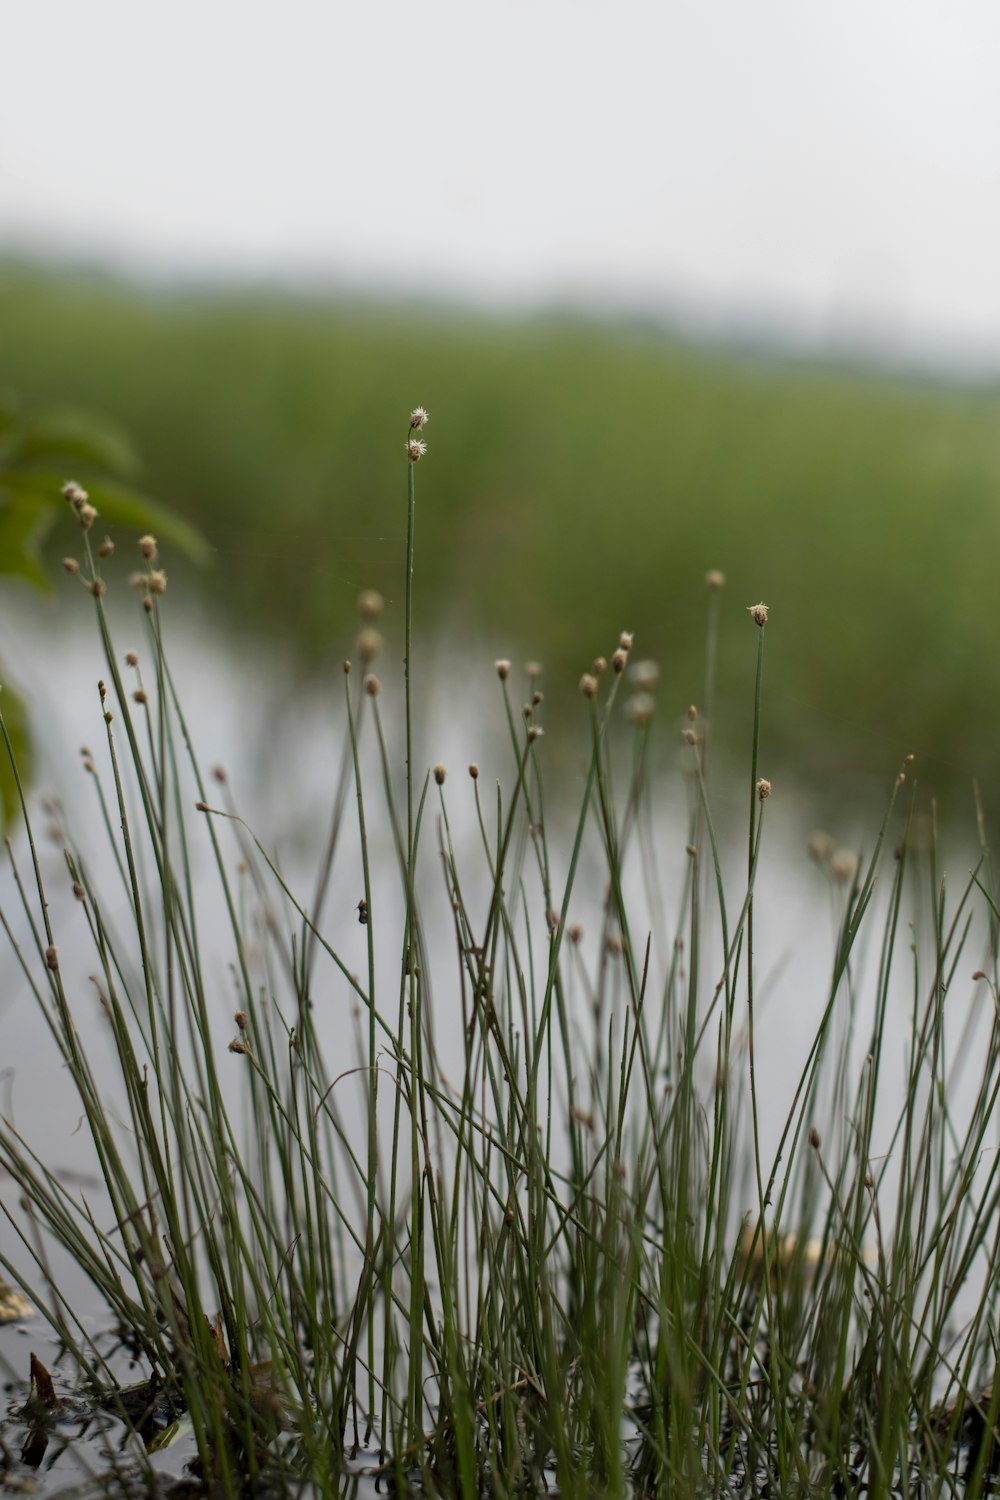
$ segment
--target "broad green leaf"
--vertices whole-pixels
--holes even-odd
[[[194,526],[133,487],[115,481],[85,476],[83,483],[103,523],[123,525],[155,533],[159,541],[177,546],[195,562],[205,562],[211,553],[204,535]],[[60,492],[66,476],[55,471],[33,469],[0,475],[0,491],[12,492],[15,485],[18,499],[32,499],[35,505],[66,509],[66,503]]]
[[[126,436],[113,424],[77,413],[49,411],[38,417],[18,424],[14,431],[14,440],[4,457],[5,465],[23,467],[41,463],[48,467],[55,463],[96,468],[124,478],[134,478],[139,472],[138,457]]]
[[[14,689],[6,682],[2,664],[0,664],[0,710],[23,784],[29,784],[32,778],[34,755],[25,705]],[[13,766],[5,743],[0,738],[0,813],[4,827],[10,828],[19,810],[19,804]]]
[[[40,509],[34,500],[19,500],[15,489],[5,488],[7,503],[0,502],[0,574],[14,575],[23,579],[43,592],[51,592],[51,583],[40,558],[40,548],[52,525],[54,517],[51,511]]]

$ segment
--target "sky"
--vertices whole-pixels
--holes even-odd
[[[203,275],[344,284],[517,306],[554,302],[659,313],[722,327],[767,325],[792,337],[884,349],[891,355],[1000,364],[1000,7],[996,0],[546,0],[427,0],[418,6],[393,0],[170,0],[23,0],[5,10],[0,114],[0,247],[95,260],[145,276]]]

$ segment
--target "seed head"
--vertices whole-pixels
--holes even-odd
[[[128,651],[125,656],[125,661],[127,666],[133,668],[138,665],[138,655],[133,651]]]
[[[532,724],[528,731],[528,740],[533,743],[543,735],[544,731],[540,726]]]
[[[821,831],[817,831],[809,836],[807,843],[807,850],[810,857],[819,864],[824,864],[830,860],[834,852],[834,841],[828,833]]]
[[[411,430],[419,430],[423,428],[429,420],[429,414],[422,406],[418,406],[411,412],[410,419],[410,426]]]
[[[384,601],[382,595],[373,589],[366,589],[358,596],[358,608],[361,618],[368,622],[372,622],[380,616],[384,608]]]
[[[368,674],[363,681],[364,690],[368,696],[375,698],[380,694],[381,686],[379,679],[373,674]]]
[[[110,536],[105,536],[99,546],[98,551],[99,556],[103,559],[110,557],[115,552],[115,545]]]
[[[82,902],[85,898],[85,888],[78,881],[73,881],[72,890],[75,899]]]
[[[246,1055],[249,1049],[246,1043],[238,1038],[233,1038],[228,1045],[228,1049],[231,1053],[239,1055]]]
[[[479,766],[475,763],[471,763],[468,768],[469,774],[474,781],[478,779],[479,775]]]
[[[584,935],[584,928],[578,923],[570,926],[567,930],[567,936],[571,944],[576,947],[581,943]]]
[[[139,538],[138,544],[141,555],[148,562],[152,562],[156,560],[158,555],[157,543],[155,537],[150,534],[146,534]]]
[[[149,576],[149,586],[151,593],[159,595],[165,593],[167,585],[167,580],[166,573],[161,570],[153,570]]]
[[[234,1014],[234,1021],[240,1031],[243,1032],[247,1031],[248,1021],[247,1012],[238,1009]]]
[[[87,502],[78,508],[78,514],[80,519],[81,527],[85,530],[90,530],[98,514],[97,510]]]
[[[606,671],[608,663],[606,658],[602,656],[598,656],[594,660],[591,667],[591,673],[597,678]]]
[[[543,670],[542,663],[532,660],[525,663],[525,671],[529,681],[534,682],[541,677]]]
[[[627,631],[621,631],[619,639],[618,648],[627,652],[631,650],[633,645],[634,633]]]
[[[148,701],[147,696],[144,690],[138,689],[133,692],[132,696],[135,703],[141,706],[146,704]]]
[[[757,783],[757,791],[758,799],[762,802],[766,800],[770,797],[772,789],[771,782],[765,778],[760,778]]]
[[[499,679],[503,682],[507,681],[510,675],[511,665],[510,661],[506,659],[500,659],[495,662],[495,666]]]
[[[587,698],[591,699],[597,694],[598,685],[597,678],[593,675],[589,673],[584,673],[580,680],[579,687],[582,694]]]
[[[434,768],[433,772],[435,781],[438,786],[443,785],[446,778],[446,767],[439,762]]]
[[[623,672],[627,664],[627,658],[628,654],[626,649],[620,647],[614,653],[612,657],[612,667],[615,673],[619,675]]]
[[[653,717],[656,705],[654,697],[650,693],[640,692],[631,698],[626,707],[626,712],[631,722],[638,727],[643,727],[649,724]]]
[[[105,594],[107,585],[104,580],[100,578],[94,578],[91,582],[91,592],[95,598],[100,598]]]
[[[138,592],[143,593],[147,593],[149,588],[149,575],[143,572],[133,572],[130,576],[129,581],[129,585]]]
[[[427,448],[426,443],[419,439],[409,438],[406,444],[406,448],[409,459],[411,463],[416,463],[426,454]]]
[[[718,570],[711,570],[706,573],[705,581],[706,585],[710,591],[717,592],[721,591],[725,585],[725,578],[723,573]]]
[[[62,493],[65,499],[75,508],[79,510],[88,500],[88,493],[75,481],[69,480],[62,487]]]
[[[767,605],[762,602],[755,605],[747,607],[748,611],[752,616],[754,622],[758,627],[762,628],[767,624],[769,612]]]
[[[683,737],[687,744],[694,746],[698,744],[698,736],[697,732],[692,726],[688,725],[683,731]]]
[[[358,654],[362,664],[368,664],[377,654],[383,642],[380,633],[374,629],[369,627],[361,630],[358,637]]]
[[[641,660],[632,664],[629,669],[629,679],[639,691],[650,691],[658,685],[660,677],[660,671],[657,663],[650,660]]]
[[[59,972],[59,961],[58,952],[55,946],[48,946],[45,951],[45,959],[48,969],[53,972]]]
[[[853,880],[857,872],[858,866],[858,857],[854,852],[848,849],[836,849],[832,855],[830,861],[830,870],[834,877],[839,883],[846,884]]]
[[[67,557],[62,560],[62,565],[66,573],[70,576],[75,576],[79,573],[80,569],[78,561],[75,558]]]
[[[821,1145],[821,1138],[818,1130],[815,1126],[811,1128],[809,1135],[810,1144],[814,1150],[819,1150]]]

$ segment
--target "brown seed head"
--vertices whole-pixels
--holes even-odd
[[[79,562],[75,558],[67,557],[62,560],[62,565],[66,573],[70,576],[76,576],[80,570]]]
[[[231,1053],[239,1055],[246,1055],[249,1050],[247,1044],[238,1038],[233,1038],[228,1045],[228,1049]]]
[[[362,664],[366,664],[373,660],[382,645],[382,638],[379,632],[372,628],[368,627],[361,630],[358,637],[358,654]]]
[[[156,560],[158,555],[157,543],[155,537],[150,534],[146,534],[139,538],[138,545],[142,557],[148,562],[152,562]]]
[[[706,573],[705,581],[706,585],[710,591],[717,592],[721,591],[725,585],[725,578],[723,573],[718,570],[711,570]]]
[[[407,455],[411,463],[416,463],[426,454],[427,448],[426,443],[419,439],[414,438],[410,438],[406,444]]]
[[[757,783],[757,794],[760,801],[762,802],[766,800],[770,797],[772,789],[771,782],[765,778],[760,778]]]
[[[690,725],[683,730],[683,737],[687,744],[694,746],[698,744],[698,736],[697,731]]]
[[[506,659],[500,659],[495,662],[495,666],[498,676],[501,681],[507,681],[510,675],[511,665],[510,661]]]
[[[247,1013],[242,1010],[237,1010],[234,1014],[234,1021],[240,1031],[245,1032],[248,1026],[248,1020]]]
[[[105,536],[100,544],[98,550],[99,556],[103,559],[110,557],[115,552],[115,545],[110,536]]]
[[[93,578],[90,586],[92,594],[96,598],[101,598],[106,592],[107,585],[104,580],[100,578]]]
[[[629,678],[636,688],[642,691],[651,691],[658,685],[660,678],[660,671],[657,663],[650,660],[642,660],[633,663],[629,669]]]
[[[619,675],[623,672],[627,663],[628,652],[623,648],[619,648],[614,653],[612,657],[612,667],[614,672]]]
[[[134,572],[130,575],[129,582],[129,586],[141,593],[148,593],[149,583],[149,579],[147,574],[143,572]]]
[[[48,969],[53,972],[59,972],[59,960],[57,948],[54,946],[48,946],[45,951],[45,959]]]
[[[634,695],[629,701],[626,707],[626,713],[633,724],[640,727],[644,727],[650,723],[654,715],[656,703],[654,697],[650,694],[643,691]]]
[[[809,1135],[810,1144],[814,1150],[819,1150],[821,1143],[821,1138],[818,1130],[815,1126],[811,1128]]]
[[[62,493],[64,497],[74,508],[78,509],[88,501],[88,493],[75,481],[69,480],[62,487]]]
[[[634,638],[634,633],[627,631],[621,631],[619,638],[618,648],[627,652],[632,649]]]
[[[576,948],[582,942],[584,934],[584,928],[577,923],[570,926],[567,930],[567,936],[571,944]]]
[[[858,866],[858,857],[854,852],[848,849],[836,849],[830,859],[830,870],[834,877],[839,883],[846,884],[853,880],[857,872]]]
[[[768,606],[762,602],[755,605],[747,607],[748,611],[751,615],[755,624],[762,629],[767,624],[769,613]]]
[[[132,695],[134,702],[140,705],[145,705],[148,701],[147,696],[144,690],[138,688]]]
[[[598,656],[594,660],[591,667],[591,673],[597,678],[606,671],[608,663],[606,658],[602,656]]]
[[[78,513],[82,529],[87,530],[91,529],[98,514],[97,510],[87,502],[78,508]]]
[[[166,592],[167,580],[166,573],[161,570],[153,570],[149,575],[149,587],[152,594],[160,595]]]
[[[220,764],[216,764],[212,769],[211,773],[216,783],[223,786],[227,784],[227,773],[224,767]]]
[[[469,775],[474,781],[478,779],[479,775],[479,766],[475,763],[471,763],[468,768]]]
[[[542,737],[544,732],[540,726],[532,724],[528,731],[528,740],[532,743]]]
[[[446,778],[446,768],[443,764],[439,763],[434,767],[433,773],[436,784],[440,786],[443,785]]]
[[[422,406],[418,406],[411,412],[410,419],[410,426],[411,430],[419,430],[423,428],[429,420],[429,413]]]
[[[78,881],[73,881],[72,890],[75,899],[82,902],[85,898],[85,888]]]
[[[824,864],[829,861],[834,851],[834,841],[828,833],[821,831],[817,831],[810,835],[807,844],[807,850],[810,857],[819,864]]]
[[[381,688],[380,680],[373,674],[368,674],[363,681],[364,690],[368,696],[375,698],[379,695]]]
[[[128,651],[125,656],[125,662],[128,667],[133,668],[138,665],[138,655],[133,651]]]
[[[382,595],[373,589],[366,589],[358,596],[358,610],[362,619],[369,622],[376,620],[384,610],[384,601]]]
[[[597,678],[593,675],[589,673],[584,673],[580,680],[579,687],[582,694],[587,698],[592,698],[596,695],[598,688]]]

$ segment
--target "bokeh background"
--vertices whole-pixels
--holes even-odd
[[[485,670],[496,655],[545,660],[549,698],[571,702],[580,672],[627,627],[663,669],[661,755],[674,754],[677,719],[702,690],[708,569],[724,571],[719,707],[738,746],[747,723],[755,643],[744,607],[768,602],[767,764],[819,802],[881,794],[907,751],[944,807],[967,812],[974,775],[990,799],[1000,737],[996,652],[1000,542],[1000,12],[990,0],[719,3],[448,0],[262,4],[58,0],[19,8],[7,25],[0,100],[0,379],[28,413],[72,409],[120,426],[140,456],[142,488],[200,526],[211,547],[206,565],[167,556],[172,586],[207,613],[237,664],[280,661],[283,681],[320,681],[350,645],[357,592],[372,585],[387,595],[386,640],[400,639],[407,413],[419,401],[432,412],[419,479],[418,612],[425,652]],[[54,560],[74,542],[68,516],[50,541]],[[60,579],[54,609],[81,607]]]

